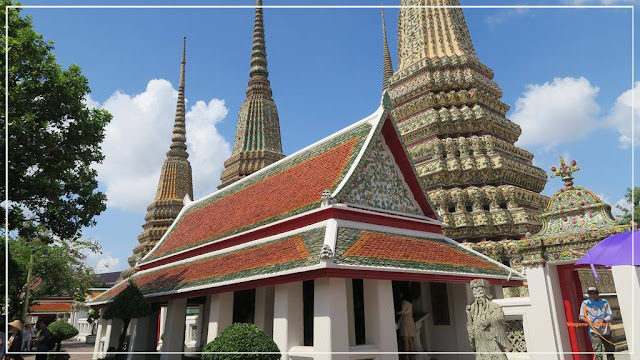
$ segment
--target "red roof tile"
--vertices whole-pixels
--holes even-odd
[[[209,283],[215,283],[233,279],[281,270],[285,270],[286,265],[291,265],[301,260],[310,260],[299,265],[310,265],[313,261],[317,262],[317,256],[311,256],[308,246],[315,248],[314,254],[319,252],[324,233],[324,227],[277,240],[181,264],[147,272],[142,272],[134,275],[133,280],[144,295],[151,295],[187,287],[191,287]],[[104,301],[112,298],[125,288],[128,283],[124,282],[108,291],[94,301]]]
[[[71,311],[71,303],[67,302],[44,302],[38,303],[32,305],[29,309],[30,313],[52,313],[67,312]]]
[[[348,167],[354,159],[362,145],[371,125],[367,123],[363,124],[344,134],[300,154],[285,159],[269,170],[235,187],[224,189],[209,199],[197,204],[182,215],[173,229],[161,240],[161,244],[148,256],[147,261],[243,231],[309,210],[320,202],[322,191],[326,189],[334,189],[345,174]]]

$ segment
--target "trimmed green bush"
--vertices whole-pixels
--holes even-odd
[[[50,323],[47,327],[51,334],[52,342],[56,344],[56,350],[59,351],[60,347],[62,341],[72,338],[77,335],[78,335],[79,331],[71,324],[64,320],[60,320]]]
[[[271,338],[262,331],[254,324],[242,323],[237,323],[228,327],[211,342],[204,346],[202,360],[277,360],[281,358],[280,350]],[[276,354],[241,354],[243,352],[261,352],[278,353]],[[238,352],[239,354],[223,354],[226,352]]]
[[[49,352],[47,355],[47,360],[68,360],[70,359],[70,355],[68,353],[64,352]]]

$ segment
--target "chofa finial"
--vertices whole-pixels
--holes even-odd
[[[560,167],[556,168],[555,166],[550,169],[553,173],[552,173],[551,177],[556,177],[560,176],[564,182],[565,187],[573,186],[573,173],[578,171],[581,169],[577,165],[577,160],[572,160],[570,165],[567,165],[563,157],[560,157]]]

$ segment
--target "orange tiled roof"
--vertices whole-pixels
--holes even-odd
[[[294,268],[312,265],[318,263],[320,250],[324,237],[324,228],[318,228],[258,245],[251,246],[228,252],[176,265],[138,273],[134,274],[132,278],[143,294],[151,296],[166,292],[208,284],[213,284],[230,280],[286,270]],[[93,301],[103,301],[111,299],[127,287],[127,282],[122,282]]]
[[[442,239],[400,235],[383,232],[346,228],[339,228],[335,261],[339,264],[402,268],[411,268],[422,270],[440,271],[458,273],[509,276],[509,270],[505,267],[493,262],[458,244],[454,244]]]
[[[359,152],[372,126],[368,121],[362,123],[345,132],[282,160],[274,166],[234,186],[227,187],[202,201],[195,203],[178,218],[177,222],[145,260],[151,260],[208,242],[228,236],[307,211],[320,204],[322,191],[326,189],[334,190]]]
[[[71,302],[43,302],[37,303],[32,305],[29,309],[30,313],[54,313],[67,312],[71,311]]]

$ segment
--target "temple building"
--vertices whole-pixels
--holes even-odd
[[[395,311],[401,293],[411,292],[416,304],[415,316],[427,346],[436,351],[470,351],[466,330],[466,307],[472,297],[469,287],[471,279],[487,279],[493,286],[497,297],[505,286],[520,286],[523,279],[521,274],[442,235],[443,226],[431,208],[391,117],[391,101],[385,93],[382,105],[371,115],[324,139],[197,201],[188,203],[165,235],[138,265],[140,270],[131,277],[149,301],[165,306],[163,313],[136,320],[131,331],[131,351],[155,351],[158,341],[158,316],[163,330],[161,360],[173,356],[165,352],[185,351],[187,307],[200,308],[201,325],[195,328],[197,348],[211,341],[227,326],[235,322],[253,322],[272,337],[286,359],[300,356],[316,359],[336,359],[349,357],[327,352],[397,352]],[[98,325],[95,357],[99,356],[112,345],[121,325],[119,320],[103,321]],[[92,306],[104,306],[129,284],[123,281],[92,301]],[[433,314],[439,331],[422,323],[426,314]],[[397,359],[396,354],[387,354],[382,358]]]
[[[389,80],[389,93],[393,102],[393,115],[431,202],[448,227],[443,230],[444,234],[460,242],[522,238],[528,232],[536,233],[541,227],[540,212],[548,198],[540,194],[546,183],[546,172],[532,164],[533,154],[514,145],[521,132],[520,127],[505,117],[509,106],[501,102],[502,90],[493,80],[493,72],[477,58],[461,8],[427,7],[402,7],[398,22],[398,69]],[[457,0],[401,0],[402,6],[461,6]]]
[[[183,201],[186,196],[193,200],[192,170],[188,159],[189,155],[187,151],[186,138],[185,109],[185,90],[186,36],[183,40],[183,49],[175,119],[171,139],[171,144],[162,168],[155,198],[152,203],[148,206],[142,233],[138,237],[139,244],[133,250],[133,255],[127,259],[131,268],[123,271],[122,276],[126,277],[135,272],[135,266],[163,236],[183,208]]]
[[[258,0],[255,16],[249,86],[246,92],[246,99],[240,108],[232,154],[224,163],[225,168],[221,175],[222,184],[217,187],[221,189],[283,158],[278,111],[272,96],[272,92],[268,76],[264,27],[262,9],[262,0]]]

